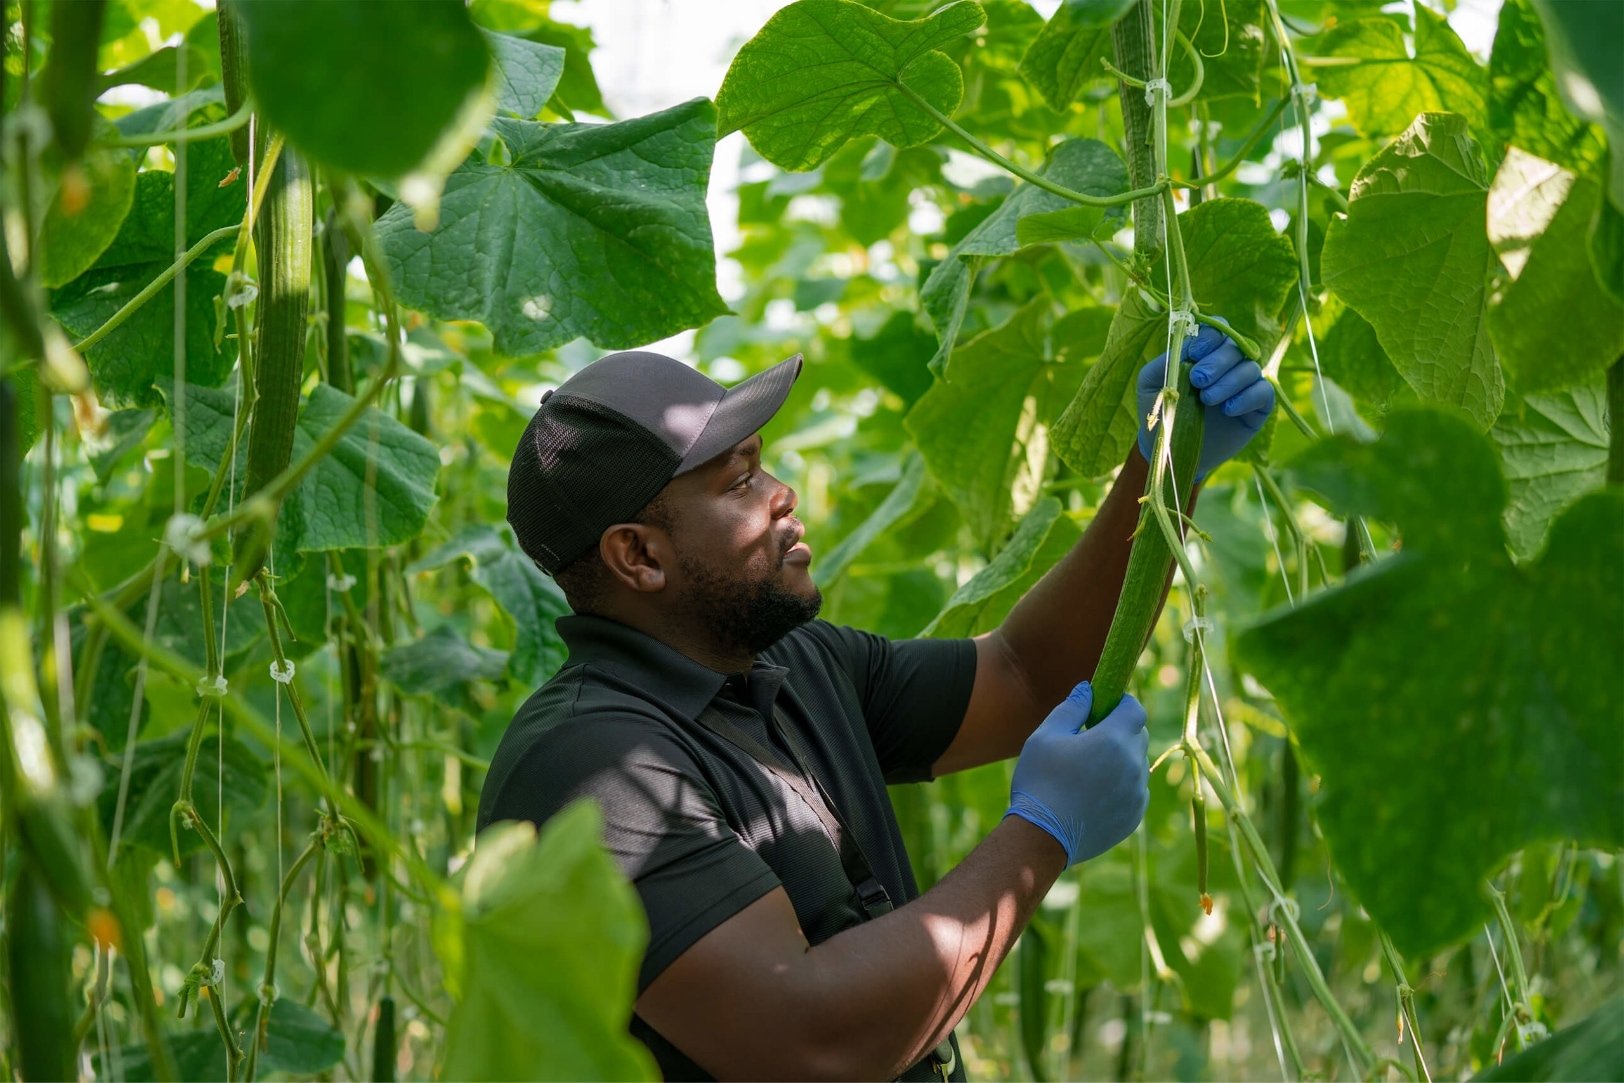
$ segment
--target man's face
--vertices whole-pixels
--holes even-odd
[[[795,491],[766,472],[761,463],[762,440],[755,434],[704,465],[674,480],[664,493],[672,518],[669,532],[678,554],[678,567],[672,572],[673,602],[703,623],[714,640],[755,653],[765,649],[793,628],[815,617],[823,600],[810,575],[811,550],[801,541],[805,529],[793,513],[797,502]]]

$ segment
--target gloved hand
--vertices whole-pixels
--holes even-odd
[[[1076,686],[1027,739],[1014,771],[1009,815],[1019,816],[1054,836],[1066,851],[1068,867],[1097,856],[1129,836],[1142,819],[1148,803],[1148,780],[1146,712],[1133,696],[1124,696],[1118,707],[1091,729],[1082,729],[1090,713],[1093,693],[1086,681]]]
[[[1210,472],[1241,450],[1265,423],[1276,402],[1273,386],[1263,377],[1258,363],[1246,358],[1230,338],[1210,326],[1202,325],[1195,337],[1185,340],[1183,357],[1197,362],[1190,376],[1204,406],[1203,441],[1195,480],[1203,481]],[[1157,435],[1144,424],[1164,383],[1166,353],[1148,362],[1139,372],[1136,386],[1139,423],[1138,445],[1147,462],[1152,460]]]

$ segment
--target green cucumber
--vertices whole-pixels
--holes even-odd
[[[77,1009],[72,989],[71,944],[66,925],[45,876],[28,854],[23,855],[6,903],[6,947],[14,1063],[24,1081],[78,1079],[77,1046],[74,1037]]]
[[[224,101],[227,115],[235,115],[245,101],[247,82],[247,40],[238,6],[239,0],[220,0],[217,9],[218,28]],[[247,167],[249,158],[248,129],[247,125],[236,128],[229,136],[233,155],[239,167]]]
[[[255,394],[243,497],[250,500],[286,469],[291,460],[303,373],[313,254],[314,196],[311,174],[300,156],[290,147],[284,147],[277,161],[256,229],[259,266],[259,293],[255,340]],[[264,566],[264,532],[251,526],[240,531],[233,544],[236,555],[233,577],[241,583],[251,579]]]
[[[51,48],[41,78],[43,99],[57,145],[69,161],[79,159],[90,140],[97,90],[97,62],[101,31],[107,0],[59,0],[51,6]]]
[[[346,289],[347,269],[352,254],[348,240],[338,220],[336,211],[330,208],[325,216],[322,249],[323,265],[324,305],[327,317],[326,326],[327,380],[335,389],[354,396],[354,379],[347,347],[346,314]]]
[[[1088,726],[1094,725],[1115,709],[1123,696],[1160,611],[1165,586],[1174,558],[1147,499],[1143,504],[1119,600],[1092,683],[1094,696]],[[1171,515],[1174,509],[1187,509],[1202,439],[1203,411],[1189,381],[1190,363],[1179,365],[1178,389],[1180,398],[1172,440],[1173,475],[1163,481],[1163,500]],[[1179,478],[1181,491],[1175,496],[1172,479]]]

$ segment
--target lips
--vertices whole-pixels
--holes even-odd
[[[781,562],[803,564],[809,563],[811,558],[811,550],[803,541],[805,530],[804,526],[797,521],[793,521],[792,532],[781,556]]]

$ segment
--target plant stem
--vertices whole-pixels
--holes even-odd
[[[1162,181],[1142,189],[1132,190],[1110,196],[1092,196],[1063,186],[1025,168],[1003,156],[974,136],[911,89],[899,83],[896,87],[921,109],[966,143],[978,155],[1037,187],[1075,203],[1088,206],[1101,207],[1120,206],[1157,195],[1168,186]]]
[[[1397,983],[1397,996],[1401,1020],[1399,1030],[1408,1029],[1414,1064],[1417,1079],[1430,1083],[1431,1076],[1426,1063],[1413,1000],[1414,991],[1405,974],[1402,957],[1398,954],[1387,934],[1379,931],[1379,941],[1382,952]]]
[[[235,233],[238,227],[234,225],[216,229],[198,241],[179,259],[167,267],[150,283],[105,322],[80,341],[72,345],[74,350],[81,353],[96,345],[109,334],[120,326],[175,278],[179,272],[214,245]]]
[[[247,125],[251,111],[251,104],[245,101],[227,118],[210,124],[194,127],[116,137],[103,141],[102,145],[116,147],[134,148],[173,143],[191,143],[233,133]]]
[[[1289,98],[1278,99],[1265,117],[1246,138],[1241,147],[1227,164],[1195,181],[1187,182],[1176,180],[1172,182],[1176,187],[1196,189],[1208,186],[1227,177],[1246,161],[1264,137],[1272,131],[1279,118],[1289,103]]]
[[[253,1036],[250,1041],[243,1076],[244,1083],[253,1083],[256,1076],[259,1052],[267,1045],[271,1009],[277,996],[275,978],[280,933],[285,905],[297,876],[323,845],[322,833],[316,832],[288,869],[282,880],[269,923],[264,976],[259,991],[258,1008]]]
[[[1303,973],[1312,991],[1331,1018],[1358,1077],[1364,1079],[1376,1064],[1376,1058],[1330,989],[1296,918],[1297,904],[1286,894],[1265,845],[1248,816],[1226,784],[1221,779],[1216,765],[1199,745],[1187,746],[1187,753],[1201,762],[1207,776],[1207,783],[1219,799],[1250,855],[1254,867],[1273,898],[1274,920],[1287,934],[1302,963]]]
[[[250,736],[267,747],[278,746],[284,758],[319,794],[338,807],[345,819],[354,823],[375,847],[388,854],[401,853],[414,878],[437,901],[444,886],[443,880],[410,848],[402,848],[380,821],[326,775],[319,763],[311,759],[303,744],[278,736],[274,726],[239,697],[227,696],[220,702]],[[112,636],[124,647],[184,684],[194,684],[203,674],[199,668],[155,642],[145,640],[140,630],[121,612],[111,606],[84,581],[83,573],[75,569],[72,573],[94,617],[107,625]]]

